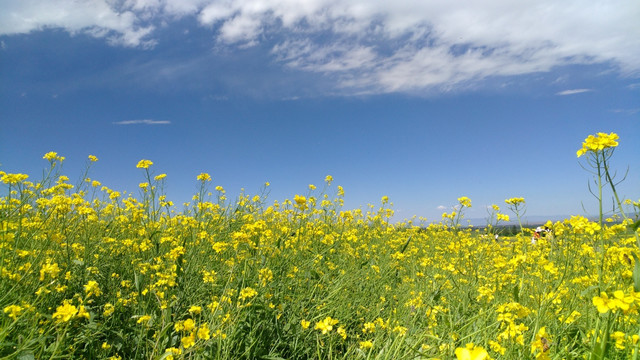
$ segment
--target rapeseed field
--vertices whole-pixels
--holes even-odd
[[[322,186],[313,186],[283,202],[269,202],[264,193],[228,199],[222,186],[213,187],[211,175],[202,172],[195,180],[200,189],[181,213],[163,192],[168,175],[157,173],[151,160],[142,160],[136,165],[142,177],[138,197],[111,189],[88,176],[98,158],[90,154],[84,180],[74,186],[59,170],[65,158],[54,152],[43,155],[49,166],[39,181],[25,174],[0,172],[4,188],[0,200],[0,357],[14,359],[516,359],[637,359],[640,342],[640,271],[637,230],[640,202],[618,198],[608,163],[617,145],[618,135],[599,133],[588,137],[577,152],[594,176],[601,211],[597,222],[578,216],[546,225],[548,231],[537,234],[521,225],[526,200],[517,196],[492,207],[487,226],[481,231],[460,225],[473,200],[463,196],[453,212],[444,214],[440,223],[391,222],[393,211],[386,196],[376,208],[344,210],[344,189],[327,176]],[[495,238],[498,227],[512,217],[520,221],[519,235]],[[602,212],[603,190],[614,194],[618,210],[613,215]]]

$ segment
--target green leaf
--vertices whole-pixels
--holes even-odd
[[[519,297],[520,289],[519,284],[515,284],[512,289],[512,293],[513,299],[517,302],[519,302]]]
[[[411,236],[409,236],[409,237],[401,250],[400,253],[404,253],[404,252],[407,248],[411,240]]]
[[[33,353],[31,352],[24,352],[17,356],[17,360],[35,360],[35,357]]]
[[[634,291],[636,292],[640,292],[640,261],[635,253],[632,253],[633,258],[635,263],[633,272],[632,277],[634,284]]]

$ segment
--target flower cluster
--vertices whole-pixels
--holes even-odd
[[[614,148],[618,146],[618,142],[619,136],[615,133],[611,132],[610,134],[600,132],[595,135],[589,135],[584,141],[581,148],[577,152],[577,157],[580,157],[588,152],[594,153],[610,148]]]

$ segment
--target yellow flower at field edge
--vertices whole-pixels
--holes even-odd
[[[136,168],[140,168],[145,169],[149,168],[149,166],[153,165],[153,162],[149,160],[143,159],[137,163]]]
[[[582,148],[577,151],[577,157],[580,157],[586,153],[590,151],[594,153],[609,148],[614,148],[618,146],[618,142],[619,136],[615,133],[611,132],[610,134],[600,132],[595,135],[589,135],[582,144]]]
[[[485,349],[479,346],[476,346],[472,343],[468,343],[465,348],[456,348],[455,353],[457,360],[479,360],[490,359],[489,355]]]
[[[182,350],[179,348],[171,347],[166,349],[164,355],[162,356],[166,359],[164,360],[172,360],[174,359],[174,355],[180,355],[182,354]]]

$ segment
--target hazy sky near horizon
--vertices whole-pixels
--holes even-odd
[[[381,196],[389,195],[398,219],[422,215],[435,222],[463,195],[474,201],[468,217],[485,218],[487,206],[515,196],[526,198],[528,215],[594,214],[596,201],[588,192],[589,173],[582,169],[575,153],[586,136],[598,132],[617,132],[621,139],[612,164],[621,179],[628,167],[627,179],[619,185],[621,196],[640,199],[640,2],[627,0],[589,1],[463,1],[247,0],[225,1],[199,0],[0,0],[0,167],[2,171],[27,173],[37,180],[46,164],[42,154],[53,150],[66,157],[65,172],[72,180],[80,176],[89,153],[99,157],[89,176],[114,189],[136,192],[143,173],[134,167],[140,159],[151,159],[155,174],[167,173],[167,197],[177,203],[188,202],[196,190],[196,175],[206,172],[233,197],[242,189],[255,195],[266,181],[271,182],[269,199],[280,200],[307,193],[308,183],[321,187],[328,173],[345,188],[347,209],[379,204]]]

